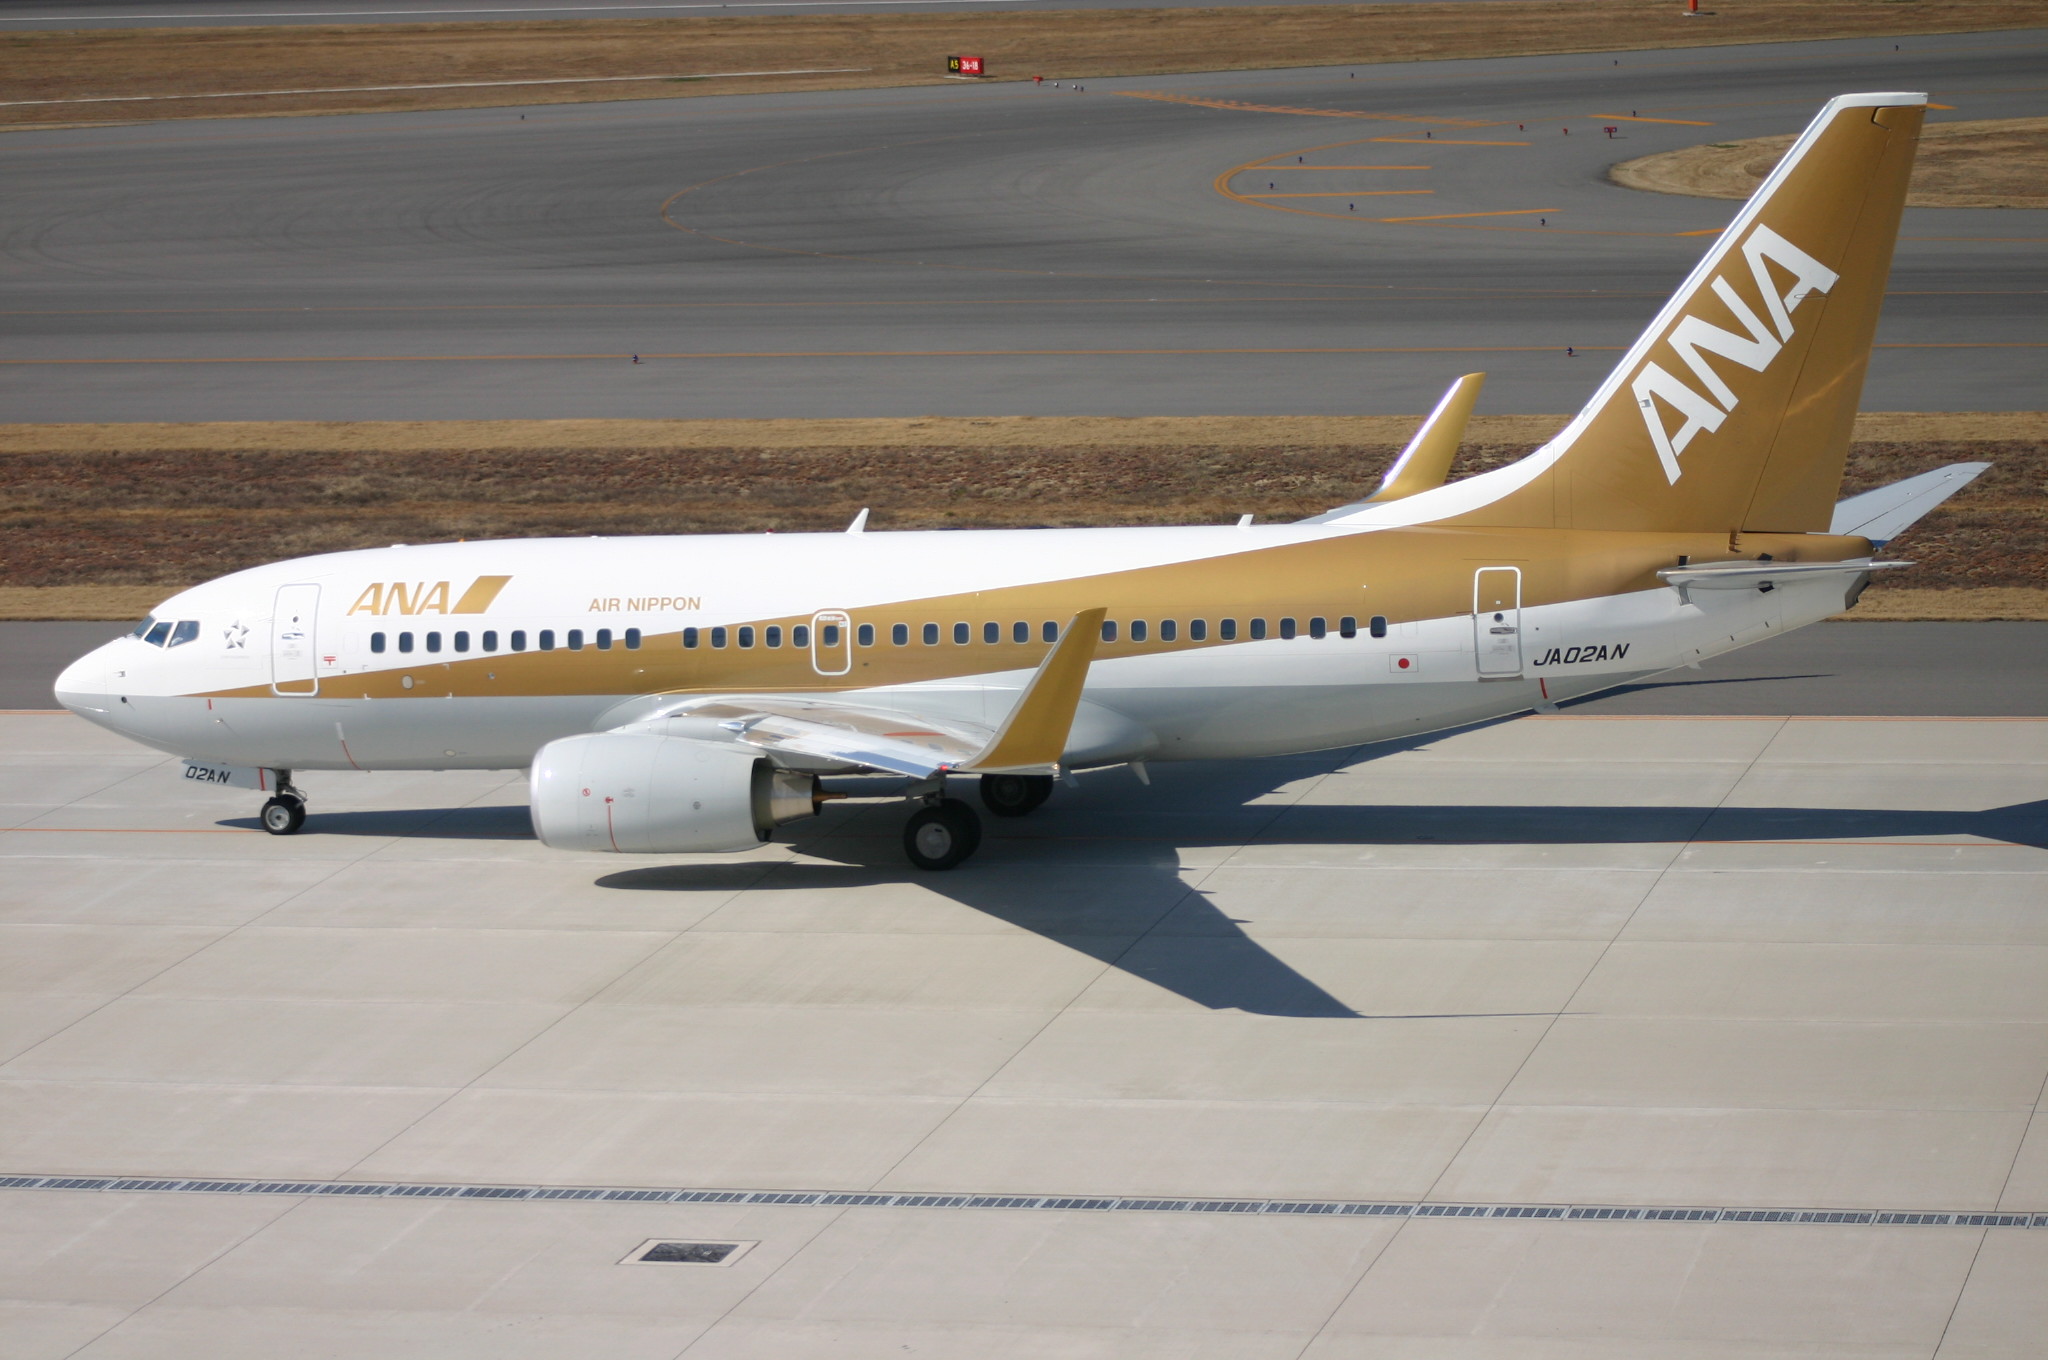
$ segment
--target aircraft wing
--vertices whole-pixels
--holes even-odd
[[[770,752],[926,778],[941,771],[1046,773],[1058,770],[1107,610],[1098,608],[1081,612],[1070,622],[1002,721],[992,727],[949,716],[937,719],[913,712],[914,692],[903,695],[905,707],[887,707],[830,697],[782,694],[708,696],[683,702],[650,721],[634,725],[637,730],[658,729],[681,720],[711,723],[734,739]]]

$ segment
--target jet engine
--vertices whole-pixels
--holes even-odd
[[[710,852],[746,849],[768,840],[776,825],[814,815],[821,799],[816,776],[779,769],[750,747],[652,734],[598,732],[555,740],[538,751],[530,771],[530,811],[536,836],[551,848],[636,853]]]

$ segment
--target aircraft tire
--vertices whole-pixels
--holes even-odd
[[[971,807],[956,799],[946,799],[921,808],[906,823],[903,840],[906,855],[914,867],[927,871],[950,870],[975,853],[981,839],[980,820]]]
[[[979,782],[980,800],[989,812],[1000,817],[1020,817],[1029,814],[1048,800],[1053,790],[1052,776],[993,774],[982,776]]]
[[[306,815],[303,800],[290,795],[280,795],[267,800],[262,806],[260,817],[264,830],[273,835],[289,835],[297,833],[303,825]]]

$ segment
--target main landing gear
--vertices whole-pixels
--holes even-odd
[[[304,824],[306,813],[304,795],[291,784],[289,771],[278,771],[277,793],[262,805],[260,819],[264,829],[271,835],[295,835]]]
[[[906,823],[903,835],[905,853],[913,866],[926,871],[951,870],[978,850],[982,837],[981,820],[972,807],[963,801],[945,796],[943,783],[935,781],[921,789],[923,802]],[[1054,788],[1051,776],[1019,775],[984,775],[978,780],[981,801],[991,814],[1001,817],[1022,817],[1046,802]]]

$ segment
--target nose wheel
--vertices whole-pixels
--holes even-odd
[[[981,841],[980,819],[970,806],[956,799],[942,798],[917,809],[906,823],[903,835],[905,853],[913,866],[926,871],[946,870],[957,866],[973,854]]]
[[[306,814],[304,796],[291,784],[289,771],[275,771],[278,777],[277,793],[263,804],[259,816],[264,829],[271,835],[289,835],[297,833],[304,824]]]

